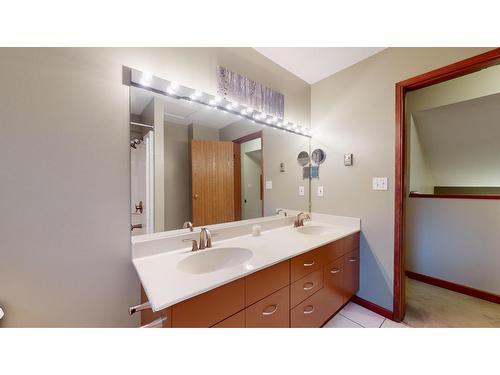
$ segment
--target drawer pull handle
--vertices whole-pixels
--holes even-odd
[[[357,262],[358,259],[356,258],[351,258],[350,257],[349,262]]]
[[[278,305],[274,304],[276,305],[271,305],[267,307],[266,308],[262,313],[262,315],[266,316],[274,314],[277,310],[278,309]],[[270,307],[273,307],[273,310],[271,311],[265,311],[265,310]]]
[[[310,290],[314,288],[314,283],[312,282],[308,282],[303,285],[303,290],[306,291]]]
[[[331,270],[330,273],[332,274],[336,274],[340,272],[341,270],[339,268],[335,268]]]
[[[313,261],[312,261],[309,263],[305,263],[303,264],[305,268],[306,267],[310,267],[314,265],[315,263],[314,259]]]
[[[153,321],[147,324],[140,327],[141,328],[154,328],[161,327],[163,326],[163,322],[167,320],[168,318],[165,316],[160,316],[160,317]]]
[[[314,312],[314,310],[315,310],[313,305],[308,305],[310,306],[306,306],[303,312],[305,314],[310,314]]]

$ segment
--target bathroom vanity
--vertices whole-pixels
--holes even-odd
[[[153,323],[166,327],[293,327],[320,327],[346,303],[359,289],[359,219],[316,214],[312,214],[312,220],[297,228],[293,227],[293,217],[272,217],[210,227],[214,238],[213,248],[195,251],[185,247],[186,239],[196,238],[197,232],[178,234],[162,238],[157,234],[147,240],[135,242],[133,262],[143,285],[141,302],[149,301],[151,308],[141,311],[141,325]],[[257,221],[262,228],[262,234],[256,237],[245,234]],[[184,248],[170,250],[166,248],[184,243]]]

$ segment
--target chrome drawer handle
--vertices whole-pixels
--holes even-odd
[[[335,268],[331,270],[330,273],[332,274],[336,274],[340,272],[341,270],[337,268]]]
[[[314,283],[312,282],[308,282],[303,285],[303,290],[306,291],[310,290],[314,288]],[[305,286],[309,284],[311,286]]]
[[[275,305],[271,305],[267,307],[266,308],[266,309],[270,307],[274,307],[272,311],[266,312],[268,311],[262,311],[262,315],[265,315],[266,316],[274,314],[277,310],[278,309],[278,305],[274,304]]]
[[[148,302],[146,302],[141,304],[133,306],[129,308],[129,315],[132,315],[139,311],[140,311],[151,308],[151,304]]]
[[[349,262],[355,262],[359,259],[355,258],[351,258],[350,257]]]
[[[163,326],[163,322],[167,320],[167,317],[163,316],[162,316],[157,319],[147,324],[140,327],[141,328],[152,328],[161,327]]]
[[[306,306],[306,309],[309,308],[311,309],[306,310],[304,309],[303,313],[306,314],[310,314],[314,312],[314,310],[315,310],[313,305]]]
[[[315,263],[314,259],[312,262],[308,263],[306,263],[302,264],[306,267],[310,267],[314,265]]]

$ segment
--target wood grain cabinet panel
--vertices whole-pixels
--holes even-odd
[[[323,261],[323,251],[321,247],[298,256],[291,259],[290,264],[290,278],[292,283],[307,275],[308,274],[321,269]]]
[[[177,304],[172,307],[172,327],[197,327],[201,328],[206,327],[208,328],[241,310],[245,308],[245,280],[242,278]]]
[[[319,290],[323,285],[323,271],[319,269],[294,282],[290,287],[290,304],[292,308]]]
[[[344,302],[351,298],[352,296],[356,294],[359,289],[359,249],[357,249],[348,253],[344,256],[344,286],[346,293]]]
[[[250,275],[245,278],[245,294],[246,306],[250,305],[290,284],[290,262],[288,261],[281,262],[275,265]]]
[[[212,328],[245,328],[245,311],[243,310],[239,312],[213,326]]]
[[[342,257],[323,267],[323,275],[324,279],[323,286],[325,299],[324,302],[328,311],[330,316],[334,314],[343,305],[346,294],[344,283],[344,259]]]
[[[292,309],[290,313],[290,322],[292,328],[315,328],[320,327],[324,324],[326,320],[331,314],[329,314],[324,302],[325,296],[322,288],[320,290]]]
[[[289,298],[290,288],[287,286],[245,309],[245,320],[247,328],[282,328],[289,327],[290,320],[289,319],[289,311],[290,307]]]
[[[353,234],[345,238],[345,253],[347,253],[357,249],[359,249],[360,241],[360,232]]]
[[[326,245],[321,248],[323,254],[323,258],[324,264],[329,263],[343,256],[346,250],[347,238],[343,238]]]

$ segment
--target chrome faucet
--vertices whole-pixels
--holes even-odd
[[[299,227],[304,226],[304,220],[309,219],[307,220],[311,220],[311,219],[310,215],[303,212],[299,212],[301,213],[298,213],[294,222],[294,227]]]
[[[283,209],[282,208],[278,208],[276,211],[276,215],[278,215],[282,212],[283,212],[285,217],[287,216],[287,212]]]
[[[206,227],[202,227],[200,233],[200,237],[199,244],[198,248],[199,250],[212,247],[212,236],[210,230],[209,231]]]
[[[186,222],[185,221],[182,228],[185,229],[189,228],[190,232],[193,232],[193,224],[189,221]]]

